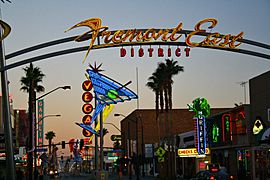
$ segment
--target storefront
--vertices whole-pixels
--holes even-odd
[[[177,162],[179,167],[178,170],[180,174],[182,173],[186,179],[187,178],[193,177],[195,176],[197,172],[201,171],[206,170],[207,166],[207,164],[210,164],[211,162],[210,148],[206,148],[206,154],[204,155],[199,155],[196,148],[184,148],[182,149],[178,149],[178,153]]]

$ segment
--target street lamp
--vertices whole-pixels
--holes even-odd
[[[105,123],[105,122],[102,124],[108,124],[113,126],[114,127],[121,133],[121,131],[117,126],[112,123],[107,123],[109,122]]]
[[[35,172],[34,179],[37,179],[36,175],[37,173],[36,174],[37,168],[37,135],[36,137],[37,131],[39,131],[39,129],[37,129],[36,124],[35,125],[35,145],[33,151],[34,149],[34,166],[35,170],[34,168]],[[37,123],[38,124],[43,120],[48,117],[59,117],[62,115],[58,114],[54,114],[56,115],[47,115],[42,117]],[[43,132],[42,132],[43,134],[45,133]]]
[[[136,120],[130,119],[126,117],[128,116],[126,116],[122,114],[115,113],[114,116],[118,117],[121,116],[125,118],[127,118],[128,121],[128,131],[129,147],[129,157],[131,157],[131,153],[130,132],[130,121],[135,122],[136,124],[136,138],[135,136],[136,142],[136,169],[135,171],[136,175],[136,179],[139,180],[139,166],[138,151],[138,124],[137,117]],[[129,164],[129,179],[131,179],[131,164]]]
[[[71,86],[60,86],[62,87],[58,87],[52,90],[37,98],[34,100],[36,101],[42,98],[55,91],[59,89],[68,90],[72,89],[71,88]]]
[[[36,133],[37,126],[36,117],[36,102],[40,99],[50,94],[59,89],[68,90],[72,89],[71,88],[71,86],[67,85],[65,86],[60,86],[46,93],[39,97],[34,99],[34,100],[31,102],[35,104],[33,105],[35,109],[34,110],[35,114],[34,123],[34,129]],[[36,152],[37,152],[36,149],[37,145],[36,138],[36,134],[35,132],[34,134],[34,157],[36,157]],[[36,172],[36,158],[34,160],[34,164],[35,170]],[[30,114],[31,112],[30,117],[34,116],[33,115],[31,111],[33,110],[29,111]],[[34,179],[37,179],[36,175],[35,177],[34,175]],[[45,115],[44,117],[40,120],[44,119]],[[32,143],[31,141],[30,143]],[[31,159],[31,156],[30,157]]]

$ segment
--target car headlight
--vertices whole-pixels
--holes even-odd
[[[56,169],[54,173],[57,174],[58,172]]]
[[[50,169],[49,174],[53,174],[53,171],[51,170]]]

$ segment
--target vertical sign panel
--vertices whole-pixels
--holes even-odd
[[[205,154],[206,150],[206,139],[205,124],[205,118],[198,118],[197,121],[197,136],[198,144],[197,151],[198,149],[198,154],[201,155]]]
[[[42,146],[44,143],[44,99],[40,99],[39,101],[38,99],[38,124],[37,128],[38,127],[37,131],[38,133],[38,146]]]

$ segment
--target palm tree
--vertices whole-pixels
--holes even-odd
[[[167,129],[169,141],[169,151],[170,153],[170,146],[173,142],[171,141],[173,140],[172,133],[172,111],[171,113],[172,107],[172,89],[173,79],[172,81],[173,76],[177,75],[178,74],[184,70],[183,66],[179,66],[177,61],[169,60],[171,59],[167,59],[166,58],[165,63],[160,63],[159,66],[163,71],[165,75],[165,82],[164,80],[165,86],[164,84],[166,91],[164,91],[165,97],[166,117],[166,122],[165,127],[167,124]],[[167,169],[167,173],[169,173],[169,177],[171,177],[173,174],[172,169],[173,165],[174,167],[172,159],[174,158],[173,155],[174,154],[169,153],[168,157]],[[168,119],[168,115],[170,116]],[[168,164],[170,161],[170,165]],[[170,173],[168,171],[169,169]],[[167,110],[169,109],[170,111]]]
[[[163,99],[164,97],[165,105],[165,110],[166,114],[164,122],[164,123],[165,130],[167,135],[167,132],[170,140],[171,138],[172,116],[171,111],[168,110],[172,110],[172,86],[173,82],[172,78],[176,75],[183,71],[183,66],[179,66],[177,61],[174,61],[169,59],[165,59],[165,63],[163,62],[159,63],[157,68],[156,70],[148,80],[149,80],[146,85],[155,92],[156,96],[156,111],[160,111],[158,109],[159,104],[158,103],[158,95],[160,98],[160,105],[163,111],[164,101],[163,103]],[[167,172],[168,174],[169,167],[167,163]],[[170,118],[168,118],[169,113],[167,112],[170,112]],[[156,112],[156,116],[158,117],[158,112]],[[171,160],[170,155],[169,158],[169,163]],[[169,147],[169,152],[170,150],[170,145]],[[158,125],[159,127],[159,123],[157,123]]]
[[[51,154],[51,150],[52,140],[56,135],[55,136],[55,132],[51,131],[47,132],[45,135],[45,139],[48,140],[49,146],[49,156]]]
[[[164,60],[166,61],[166,80],[167,78],[166,82],[167,86],[166,86],[168,90],[168,104],[169,102],[168,106],[171,111],[172,107],[172,89],[173,79],[172,81],[173,76],[178,75],[179,73],[184,71],[184,67],[177,64],[178,62],[173,60],[172,58],[172,60],[168,59]]]
[[[20,89],[21,90],[29,93],[28,108],[29,108],[28,112],[29,120],[29,126],[28,145],[28,150],[32,149],[33,147],[33,143],[32,145],[33,139],[34,138],[32,135],[33,131],[33,127],[32,125],[34,120],[33,119],[33,112],[35,112],[35,105],[36,101],[35,100],[36,96],[36,92],[42,92],[44,91],[44,87],[38,84],[43,82],[42,81],[42,80],[45,75],[41,72],[40,68],[36,67],[34,67],[32,63],[27,67],[23,68],[25,75],[26,76],[22,77],[20,81],[22,86]],[[29,152],[28,161],[28,171],[29,175],[31,175],[33,171],[32,167],[33,161],[33,156],[32,152]],[[31,180],[33,176],[29,176]]]
[[[103,133],[102,131],[103,135],[104,136],[110,132],[105,128],[103,128]],[[98,130],[97,133],[100,134],[100,130]]]
[[[160,72],[158,68],[148,79],[148,83],[147,81],[146,86],[150,88],[150,89],[154,91],[155,95],[155,99],[156,115],[156,122],[158,126],[158,139],[160,142],[160,138],[159,121],[159,105],[161,109],[161,113],[162,113],[164,108],[163,91],[163,73]]]
[[[46,89],[41,85],[38,83],[42,83],[43,79],[45,76],[42,72],[39,67],[34,67],[32,63],[29,63],[31,64],[27,67],[23,68],[23,69],[25,73],[25,77],[22,77],[21,80],[21,86],[22,84],[21,90],[25,92],[29,92],[31,87],[29,86],[31,85],[34,91],[35,90],[37,92],[42,92]]]

